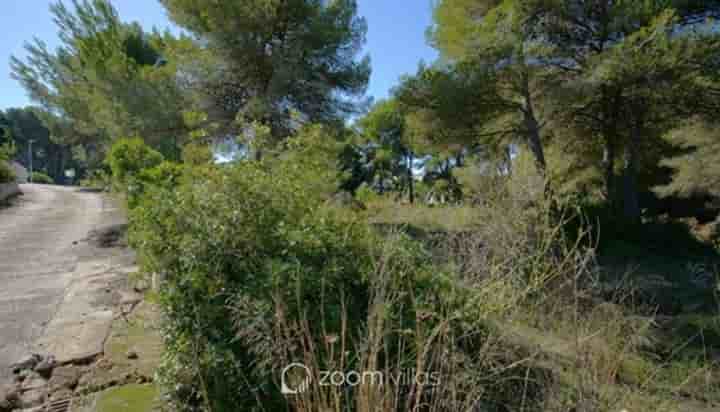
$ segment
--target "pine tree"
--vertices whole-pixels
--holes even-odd
[[[226,126],[240,119],[242,124],[258,121],[271,127],[272,134],[277,140],[285,137],[302,122],[337,123],[356,108],[350,97],[358,97],[364,94],[370,75],[369,57],[357,62],[356,57],[364,43],[366,30],[365,20],[357,16],[356,0],[338,0],[329,2],[318,0],[246,0],[227,2],[200,2],[193,0],[161,0],[171,19],[194,35],[196,41],[179,54],[186,59],[182,68],[210,119]]]
[[[600,141],[603,147],[602,159],[608,199],[618,206],[622,204],[625,218],[638,222],[640,214],[638,176],[657,168],[658,161],[664,154],[657,151],[663,144],[661,135],[695,111],[701,110],[708,93],[701,85],[705,83],[717,50],[715,34],[694,27],[704,21],[697,17],[699,2],[677,2],[678,8],[674,10],[667,1],[629,2],[598,1],[587,2],[573,1],[538,2],[534,19],[537,36],[554,46],[552,63],[565,72],[566,87],[555,106],[565,108],[558,118],[588,142]],[[621,172],[622,191],[615,187],[617,160],[622,160]],[[707,2],[704,17],[716,7]],[[690,90],[697,95],[695,100],[688,97]]]
[[[86,142],[95,144],[126,136],[138,135],[157,145],[169,139],[175,139],[187,133],[181,112],[188,107],[176,80],[176,68],[171,64],[163,64],[162,54],[173,37],[156,33],[145,33],[138,24],[123,23],[108,0],[74,2],[70,9],[61,2],[51,5],[51,12],[58,27],[61,46],[53,52],[40,40],[25,44],[28,56],[25,60],[13,57],[11,61],[13,75],[29,93],[32,100],[41,105],[48,111],[47,121],[62,119],[63,128],[54,123],[55,138],[71,143]]]
[[[533,154],[538,171],[544,175],[547,167],[543,145],[543,129],[546,124],[540,103],[548,89],[554,86],[554,71],[549,69],[544,59],[545,45],[533,36],[533,29],[530,24],[533,10],[529,4],[533,2],[510,0],[497,1],[481,0],[443,0],[437,4],[434,13],[435,23],[429,33],[431,43],[440,50],[443,56],[454,64],[472,62],[475,67],[494,72],[491,78],[494,83],[496,100],[496,110],[504,112],[501,121],[488,125],[493,134],[508,136],[519,143],[525,144]]]

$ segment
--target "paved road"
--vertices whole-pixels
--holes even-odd
[[[44,328],[56,312],[72,277],[72,273],[84,251],[83,242],[77,243],[100,223],[105,202],[99,194],[84,192],[77,188],[28,184],[20,186],[25,194],[13,202],[10,207],[0,208],[0,381],[7,376],[7,366],[29,351],[33,343],[42,335]]]

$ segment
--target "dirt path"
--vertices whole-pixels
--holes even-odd
[[[85,243],[80,241],[103,221],[103,215],[112,209],[109,204],[101,195],[70,187],[35,185],[21,185],[24,196],[16,199],[10,207],[0,208],[0,381],[7,377],[9,365],[28,352],[42,335],[48,323],[55,315],[68,287],[77,275],[73,273],[81,261],[90,257],[91,253]]]

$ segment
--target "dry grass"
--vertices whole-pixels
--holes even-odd
[[[297,369],[285,376],[293,388],[307,381],[307,391],[281,397],[279,405],[257,396],[257,409],[306,412],[445,411],[572,411],[673,410],[684,401],[707,403],[693,386],[707,392],[715,390],[706,378],[713,368],[708,363],[677,363],[677,356],[658,357],[655,351],[659,337],[657,324],[646,308],[635,308],[632,287],[615,286],[609,293],[600,282],[593,241],[588,231],[567,234],[570,220],[576,217],[558,201],[519,198],[510,191],[497,190],[472,207],[427,207],[383,203],[369,205],[368,219],[395,227],[405,225],[446,232],[444,240],[433,244],[433,253],[423,252],[423,247],[392,228],[376,252],[373,270],[366,274],[368,283],[367,307],[353,307],[354,300],[342,292],[331,300],[341,302],[339,308],[326,305],[326,294],[320,290],[320,301],[306,302],[298,292],[296,301],[287,302],[287,290],[274,289],[272,304],[258,304],[248,297],[232,303],[240,343],[248,347],[256,367],[270,372],[279,390],[282,370],[297,361],[309,368],[307,374]],[[342,384],[333,384],[332,372],[342,379]],[[344,380],[353,375],[355,384]],[[321,317],[309,317],[320,310]],[[357,313],[368,314],[359,320]]]
[[[398,202],[388,197],[380,198],[366,204],[367,208],[366,215],[369,222],[379,224],[408,225],[430,231],[453,231],[466,230],[477,225],[482,220],[477,209],[466,205],[454,205],[430,206],[419,203],[413,204]]]
[[[440,228],[451,232],[441,246],[442,261],[448,264],[462,286],[472,291],[472,304],[465,308],[472,317],[494,327],[484,329],[483,342],[474,354],[480,356],[494,355],[496,359],[514,360],[534,376],[534,386],[520,374],[512,379],[524,382],[524,393],[532,392],[535,396],[530,403],[524,398],[520,405],[506,404],[502,410],[595,411],[632,410],[674,410],[679,405],[698,403],[706,406],[720,388],[712,377],[717,369],[712,361],[685,361],[681,359],[682,347],[677,347],[669,357],[659,358],[655,352],[662,337],[649,307],[636,307],[634,283],[616,284],[609,296],[599,280],[592,239],[586,231],[567,238],[564,230],[571,215],[563,212],[563,205],[534,199],[519,199],[508,192],[497,191],[474,208],[462,207],[431,208],[420,206],[375,209],[375,219],[383,222],[413,224],[423,228]],[[477,376],[473,388],[463,388],[467,393],[481,393],[490,405],[496,395],[487,390],[487,382],[482,376],[494,376],[494,369],[485,367]],[[441,404],[468,409],[444,399]]]

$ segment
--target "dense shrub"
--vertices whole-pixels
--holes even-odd
[[[10,143],[7,143],[0,145],[0,183],[6,183],[15,181],[16,177],[15,173],[13,169],[9,163],[9,160],[15,152],[15,148],[14,144]],[[2,132],[1,128],[0,132]]]
[[[631,342],[646,329],[644,322],[629,323],[620,307],[600,312],[593,309],[596,272],[593,250],[561,229],[567,225],[560,203],[528,198],[526,192],[505,188],[484,195],[467,218],[483,225],[463,224],[464,230],[442,232],[443,242],[417,241],[392,229],[381,234],[350,209],[329,201],[336,178],[334,142],[322,139],[322,129],[312,127],[288,143],[294,152],[257,161],[191,167],[165,163],[139,172],[138,180],[150,182],[131,213],[131,238],[145,271],[159,273],[164,280],[160,291],[166,351],[159,378],[170,394],[171,409],[183,411],[218,410],[310,411],[463,410],[568,410],[565,406],[585,403],[620,405],[626,399],[600,391],[634,367],[642,380],[649,369]],[[293,397],[280,394],[281,370],[295,361],[304,363],[317,383],[322,371],[384,372],[385,376],[406,376],[403,384],[318,387]],[[537,345],[534,334],[540,329],[579,343],[560,355],[568,366],[561,374],[550,370],[540,358],[557,356],[555,343]],[[419,373],[436,377],[441,386],[407,383]],[[441,220],[459,208],[433,208]],[[592,341],[580,343],[580,336],[593,336]],[[583,384],[568,384],[564,375]]]
[[[7,162],[0,160],[0,184],[7,183],[15,181],[16,177],[14,172],[10,165]]]
[[[157,166],[163,161],[163,157],[161,153],[156,151],[149,146],[140,138],[126,138],[121,139],[114,143],[107,156],[106,162],[110,167],[114,181],[124,189],[144,170]]]
[[[80,180],[79,184],[84,187],[103,190],[104,191],[108,191],[112,189],[112,177],[106,171],[101,169],[91,171],[84,179]]]
[[[443,270],[429,265],[428,255],[417,243],[399,235],[383,241],[366,223],[327,203],[324,196],[305,190],[310,175],[297,176],[294,161],[276,163],[271,170],[263,163],[249,162],[223,168],[196,169],[186,175],[176,189],[153,190],[133,212],[132,241],[140,252],[146,269],[163,273],[165,278],[161,299],[166,317],[165,327],[167,351],[161,375],[164,383],[175,389],[175,407],[183,411],[209,404],[211,410],[285,410],[289,405],[296,410],[330,410],[334,399],[344,399],[372,411],[374,402],[392,399],[408,411],[423,402],[452,402],[457,407],[473,405],[481,397],[511,404],[523,386],[499,385],[491,377],[523,375],[531,372],[500,366],[514,363],[521,352],[488,353],[474,349],[489,332],[473,317],[484,310]],[[290,399],[279,394],[278,379],[281,369],[295,361],[304,361],[316,374],[323,370],[386,371],[394,376],[418,369],[443,377],[443,389],[432,392],[399,385],[348,390],[338,387],[324,388]]]
[[[129,208],[135,208],[145,193],[153,187],[172,187],[177,184],[182,174],[183,167],[179,164],[163,160],[163,155],[147,145],[139,138],[123,139],[116,142],[108,154],[106,161],[112,172],[112,178],[115,189],[121,191],[126,195]]]
[[[270,173],[260,164],[246,163],[224,170],[214,169],[197,171],[175,190],[162,189],[152,192],[133,214],[133,242],[141,252],[147,269],[164,272],[166,279],[162,300],[167,314],[168,372],[171,377],[187,383],[203,382],[212,404],[222,410],[237,410],[255,402],[252,392],[240,388],[253,388],[266,396],[278,394],[271,386],[274,363],[283,358],[273,352],[273,342],[263,340],[273,336],[260,333],[239,340],[229,305],[240,302],[252,303],[243,310],[252,311],[239,327],[243,333],[252,334],[253,325],[261,327],[273,313],[273,302],[286,302],[284,317],[290,322],[298,322],[305,316],[312,321],[320,319],[320,309],[339,316],[341,312],[341,295],[348,298],[347,304],[359,310],[352,313],[355,321],[362,318],[367,297],[364,284],[371,264],[365,230],[362,226],[344,221],[333,213],[320,211],[321,199],[306,191],[289,171]],[[340,317],[334,317],[326,326],[333,330],[339,330]]]
[[[401,235],[385,241],[364,221],[328,199],[335,172],[331,165],[336,153],[331,141],[322,141],[322,129],[312,128],[289,142],[295,154],[265,161],[187,169],[177,185],[153,186],[131,212],[131,242],[140,253],[145,270],[160,273],[165,278],[161,292],[167,351],[161,373],[162,382],[172,389],[174,408],[191,411],[204,405],[209,410],[302,410],[308,401],[317,410],[329,410],[335,398],[370,408],[378,399],[393,397],[401,408],[410,410],[435,395],[400,385],[346,391],[342,388],[328,388],[293,399],[281,396],[278,379],[282,369],[293,361],[303,361],[314,370],[383,370],[397,374],[419,368],[445,374],[446,401],[455,392],[455,407],[479,397],[481,376],[494,376],[488,371],[515,358],[467,352],[486,331],[465,314],[478,313],[479,307],[467,312],[462,306],[473,303],[445,269],[433,267],[423,247]],[[494,384],[485,380],[483,390],[489,393]],[[451,363],[446,357],[451,353],[458,353]]]
[[[34,183],[41,184],[55,184],[54,180],[51,177],[44,173],[40,172],[33,172],[31,177],[31,181]]]

